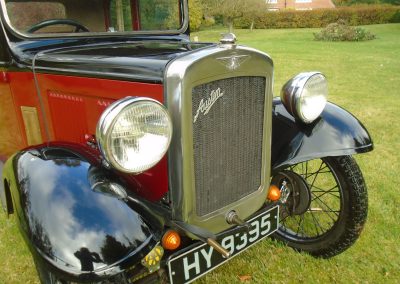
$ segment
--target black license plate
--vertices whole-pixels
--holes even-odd
[[[223,258],[221,254],[216,251],[207,244],[203,243],[177,256],[170,259],[168,263],[169,275],[171,283],[189,283],[217,267],[248,248],[277,230],[279,222],[279,206],[274,207],[248,220],[251,226],[249,232],[245,232],[236,230],[225,232],[217,237],[218,242],[227,250],[231,253],[231,257],[227,259]]]

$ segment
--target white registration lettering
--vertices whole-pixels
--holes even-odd
[[[211,259],[213,251],[213,247],[209,247],[209,251],[208,252],[204,249],[201,250],[201,254],[202,254],[207,263],[207,268],[210,268],[211,266]]]
[[[252,228],[253,226],[254,228],[254,229],[249,231],[249,237],[250,235],[249,241],[252,242],[256,241],[259,237],[259,222],[256,220],[251,223]]]
[[[199,274],[200,272],[200,268],[199,257],[198,252],[195,252],[194,255],[194,262],[190,264],[188,263],[188,259],[187,257],[183,258],[184,266],[185,281],[190,279],[190,270],[195,269],[195,275]]]
[[[270,214],[265,214],[267,215],[262,216],[261,223],[261,228],[263,229],[265,229],[260,232],[262,236],[266,235],[269,232],[271,228],[271,223],[269,219],[270,218]]]
[[[240,239],[242,242],[236,246],[236,249],[239,250],[243,249],[247,244],[247,234],[245,233],[243,233]]]
[[[235,236],[231,235],[229,236],[228,236],[224,238],[223,239],[221,243],[222,246],[227,250],[229,250],[230,254],[233,254],[234,252],[234,237]]]

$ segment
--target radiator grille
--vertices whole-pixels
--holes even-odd
[[[238,200],[258,190],[261,184],[262,150],[265,92],[266,85],[264,77],[236,77],[215,81],[195,87],[192,92],[194,172],[195,178],[196,212],[198,216],[203,216]]]

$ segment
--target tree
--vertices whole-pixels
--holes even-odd
[[[263,16],[266,11],[267,7],[265,1],[263,0],[246,0],[243,2],[247,3],[246,8],[244,11],[244,16],[249,19],[251,20],[250,26],[250,30],[253,30],[254,26],[254,23],[258,16]]]
[[[203,15],[203,5],[201,0],[189,0],[189,4],[190,22],[190,29],[194,31],[199,29],[202,23]]]
[[[242,17],[247,14],[256,15],[257,13],[266,9],[266,5],[264,0],[207,0],[203,2],[206,8],[207,13],[214,16],[221,15],[223,18],[224,22],[228,27],[230,32],[232,32],[234,23],[235,20]]]

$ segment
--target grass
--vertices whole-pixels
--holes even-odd
[[[281,87],[288,79],[300,72],[317,70],[322,72],[328,77],[330,96],[329,100],[342,106],[360,119],[369,131],[375,143],[375,150],[371,153],[355,156],[364,174],[369,190],[369,218],[359,241],[350,249],[337,257],[327,260],[316,259],[305,254],[299,254],[290,249],[269,240],[252,248],[235,259],[202,279],[200,283],[240,283],[239,276],[250,275],[253,283],[398,283],[400,276],[400,248],[398,244],[400,233],[398,218],[400,214],[400,193],[398,189],[400,182],[399,168],[400,164],[400,139],[400,24],[385,25],[367,26],[366,29],[377,35],[377,39],[366,42],[321,42],[313,40],[313,33],[317,29],[308,29],[236,31],[239,44],[248,45],[268,53],[274,61],[275,71],[275,82],[274,91],[277,96]],[[200,32],[195,34],[202,41],[218,41],[222,30]]]
[[[400,215],[400,193],[398,189],[400,182],[399,168],[400,162],[400,139],[400,24],[369,26],[365,28],[378,36],[376,40],[365,42],[318,42],[313,40],[314,29],[236,31],[240,44],[248,45],[266,52],[273,58],[275,66],[275,94],[279,94],[280,88],[284,82],[299,72],[317,70],[323,72],[329,80],[330,100],[344,107],[360,119],[370,132],[375,144],[375,150],[370,153],[356,156],[364,175],[369,189],[369,218],[361,237],[353,247],[339,256],[328,260],[316,259],[308,255],[298,253],[278,243],[268,240],[260,243],[201,279],[199,283],[241,283],[240,276],[251,276],[247,283],[398,283],[400,276],[400,227],[398,219]],[[14,218],[6,219],[4,215],[0,215],[0,283],[38,283],[30,255],[16,229]],[[218,41],[222,30],[196,32],[201,41]]]

